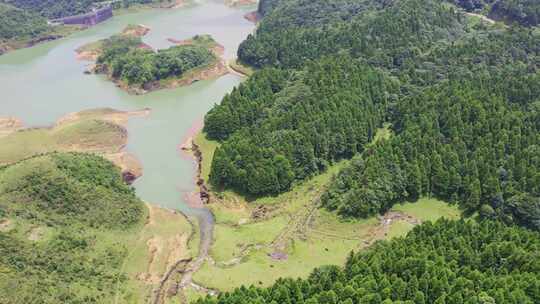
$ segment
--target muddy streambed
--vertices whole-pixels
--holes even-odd
[[[0,89],[2,96],[0,103],[0,117],[11,116],[20,118],[26,126],[36,127],[49,125],[65,114],[93,108],[108,107],[120,110],[133,110],[147,107],[152,109],[150,116],[130,120],[127,127],[129,134],[127,150],[136,156],[143,165],[143,176],[133,184],[139,196],[145,201],[181,211],[198,219],[201,227],[201,253],[205,254],[211,242],[213,219],[208,210],[190,204],[187,199],[196,187],[194,179],[196,166],[192,159],[181,157],[180,146],[185,136],[196,123],[200,121],[206,112],[243,79],[231,73],[214,80],[200,81],[189,86],[170,90],[162,90],[140,96],[128,95],[103,76],[82,74],[88,62],[77,61],[75,49],[87,43],[99,40],[119,32],[128,24],[142,24],[152,29],[142,40],[155,48],[165,48],[171,45],[167,38],[186,39],[198,34],[211,34],[218,43],[225,47],[225,58],[233,58],[240,43],[253,29],[254,25],[242,17],[254,7],[242,7],[232,8],[225,5],[223,0],[198,0],[180,9],[155,9],[120,15],[104,23],[61,40],[46,43],[32,48],[19,50],[0,56]]]

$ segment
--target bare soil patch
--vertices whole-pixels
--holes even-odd
[[[27,238],[31,241],[38,241],[43,237],[44,233],[44,228],[42,227],[33,227],[28,234]]]
[[[8,219],[2,219],[4,220],[0,220],[0,231],[2,232],[6,232],[10,231],[13,227],[12,226],[12,221]]]
[[[23,124],[21,120],[17,118],[13,117],[9,117],[1,118],[0,116],[0,137],[2,137],[12,133],[23,128]]]

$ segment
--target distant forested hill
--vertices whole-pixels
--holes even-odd
[[[216,298],[202,299],[194,303],[201,304],[271,304],[282,303],[297,304],[301,303],[310,304],[399,303],[414,304],[485,304],[489,303],[532,304],[540,302],[540,261],[538,254],[540,247],[540,234],[520,228],[507,227],[499,223],[488,221],[478,224],[473,222],[440,220],[435,224],[427,223],[415,228],[407,237],[378,243],[368,250],[351,255],[344,267],[328,266],[315,269],[308,279],[296,279],[288,278],[279,280],[269,288],[241,287],[232,292],[222,294]]]
[[[46,1],[38,0],[5,0],[3,1],[21,9],[34,12],[46,18],[51,19],[59,18],[79,14],[88,12],[94,3],[101,2],[97,0],[44,0]]]
[[[99,239],[99,235],[113,235],[117,232],[129,230],[141,226],[144,219],[144,205],[135,195],[133,189],[124,183],[119,170],[111,163],[98,156],[68,153],[38,156],[4,167],[0,169],[0,303],[103,303],[111,300],[119,283],[126,280],[121,268],[123,260],[127,253],[127,248],[107,240]]]
[[[502,20],[519,23],[526,26],[534,26],[540,24],[540,2],[536,0],[451,0],[449,1],[462,7],[468,11],[476,11],[474,10],[482,11],[491,17]]]
[[[536,0],[445,0],[454,4],[470,12],[474,11],[484,13],[494,18],[513,22],[517,22],[523,25],[530,26],[534,26],[540,24],[540,2]],[[258,10],[261,15],[265,16],[280,6],[284,6],[295,1],[275,0],[260,0]],[[371,3],[377,5],[384,6],[392,4],[393,0],[364,1],[359,0],[347,2],[360,3]],[[321,5],[336,5],[336,10],[340,10],[339,5],[348,1],[340,1],[330,0]],[[304,1],[303,5],[310,5],[319,1]],[[332,14],[333,12],[327,11],[326,13]]]
[[[109,2],[102,0],[0,0],[1,1],[10,4],[19,8],[37,13],[49,19],[55,19],[89,12],[94,7],[102,2]],[[122,7],[126,7],[135,4],[146,4],[156,2],[166,2],[169,0],[124,0],[117,6]]]
[[[498,26],[474,21],[449,4],[434,0],[370,1],[309,1],[297,0],[280,4],[263,19],[255,35],[250,36],[241,44],[238,54],[241,61],[263,69],[229,95],[205,117],[205,130],[209,137],[224,142],[214,155],[210,179],[213,184],[253,195],[268,195],[287,191],[294,182],[308,178],[324,170],[328,164],[357,155],[352,165],[339,174],[322,200],[324,206],[345,216],[366,217],[386,211],[395,203],[429,195],[459,204],[470,213],[479,212],[483,216],[540,229],[540,128],[539,122],[540,82],[540,34],[535,28]],[[391,125],[393,137],[370,146],[376,130],[385,124]]]
[[[0,3],[0,42],[3,40],[7,40],[17,38],[31,38],[36,37],[42,33],[46,32],[48,28],[46,19],[35,13],[16,8],[12,6]]]

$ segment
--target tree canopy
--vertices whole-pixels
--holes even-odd
[[[180,77],[186,72],[195,68],[207,65],[216,60],[216,56],[206,47],[209,38],[211,42],[215,42],[209,37],[198,36],[193,39],[194,45],[184,45],[174,46],[167,49],[163,49],[156,52],[143,46],[141,38],[128,35],[116,35],[104,40],[101,55],[97,58],[97,63],[115,79],[123,80],[130,85],[144,87],[152,82],[174,77]]]
[[[540,229],[539,182],[539,144],[538,103],[540,99],[539,72],[540,34],[533,29],[517,26],[506,28],[473,22],[454,7],[438,1],[405,0],[392,2],[378,1],[336,1],[323,2],[318,1],[281,3],[267,13],[256,33],[244,41],[238,52],[240,60],[263,69],[229,95],[205,116],[205,130],[209,137],[223,142],[214,155],[210,180],[215,186],[230,188],[249,195],[270,195],[288,190],[295,181],[303,180],[325,169],[328,164],[357,155],[355,161],[338,175],[322,200],[324,206],[345,216],[365,217],[384,212],[397,202],[416,199],[421,196],[433,196],[459,204],[470,213],[481,211],[481,215]],[[393,135],[389,140],[371,144],[375,134],[383,125],[389,125]]]
[[[0,42],[4,40],[33,38],[49,30],[46,19],[34,13],[16,8],[6,4],[0,3]]]

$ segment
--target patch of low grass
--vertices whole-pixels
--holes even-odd
[[[250,224],[233,226],[220,224],[216,225],[214,231],[214,242],[210,252],[213,259],[217,262],[225,262],[241,255],[242,251],[251,246],[262,245],[264,246],[272,242],[275,237],[286,227],[288,222],[285,217],[276,217],[265,221],[257,222]]]
[[[194,276],[195,281],[202,284],[207,287],[218,289],[222,291],[229,291],[241,285],[269,286],[276,280],[281,277],[307,277],[315,267],[330,264],[336,264],[340,265],[344,263],[349,252],[355,248],[359,241],[352,240],[335,239],[323,237],[311,236],[306,240],[295,239],[288,251],[288,256],[287,260],[280,261],[272,259],[269,255],[272,251],[268,248],[254,251],[247,256],[240,264],[230,267],[220,267],[206,262],[202,268]]]
[[[206,134],[200,131],[194,139],[195,143],[198,145],[202,155],[203,163],[202,161],[201,177],[206,181],[208,181],[213,157],[215,150],[220,146],[219,142],[207,139]]]
[[[397,220],[392,223],[389,230],[387,234],[387,238],[390,239],[397,237],[401,237],[406,236],[408,232],[412,230],[414,227],[414,225],[406,221],[402,220]]]
[[[396,211],[400,211],[404,213],[412,216],[422,221],[435,221],[440,218],[443,217],[450,219],[459,219],[461,216],[461,212],[457,205],[451,205],[439,200],[432,198],[422,198],[413,203],[409,202],[402,204],[395,205],[392,210]]]
[[[104,43],[103,40],[98,40],[100,41],[91,42],[84,45],[78,48],[77,49],[78,52],[97,52],[101,51],[102,48]]]
[[[377,129],[377,130],[373,139],[372,143],[376,143],[382,140],[389,140],[392,135],[392,133],[391,124],[387,123],[385,123],[382,128]]]
[[[21,130],[0,138],[0,164],[9,164],[29,157],[34,155],[52,152],[66,152],[73,151],[99,153],[111,153],[118,152],[126,142],[126,135],[125,131],[122,127],[111,122],[99,119],[99,112],[89,112],[80,116],[78,119],[57,125],[50,128],[34,128]]]
[[[347,160],[329,167],[326,172],[294,186],[290,191],[278,195],[249,200],[231,191],[213,191],[210,207],[216,219],[214,242],[209,255],[214,261],[207,261],[199,271],[194,274],[194,281],[204,286],[222,291],[229,291],[242,285],[268,286],[281,277],[307,277],[314,268],[329,264],[342,265],[352,250],[359,250],[376,237],[387,239],[404,235],[415,226],[405,221],[397,220],[392,223],[387,234],[376,234],[377,229],[382,229],[378,217],[362,220],[344,219],[329,211],[317,208],[316,202],[334,175],[347,165]],[[399,211],[417,218],[421,221],[434,220],[442,216],[455,219],[461,215],[456,207],[434,199],[424,198],[415,203],[407,203],[394,207],[392,211]],[[201,132],[195,139],[203,154],[202,177],[207,180],[214,151],[220,145],[216,142],[210,141]],[[268,255],[276,251],[276,244],[283,239],[287,260],[274,260]],[[375,140],[388,139],[392,134],[390,125],[386,125],[377,132]],[[255,219],[252,215],[260,209],[266,209],[264,217]],[[236,264],[226,265],[219,262],[230,261],[238,256],[242,258]],[[242,252],[247,246],[251,246],[252,250]]]
[[[192,303],[201,298],[203,298],[207,295],[203,292],[198,291],[191,287],[184,289],[184,295],[187,302],[188,303]],[[182,303],[177,303],[180,304],[184,304]]]

